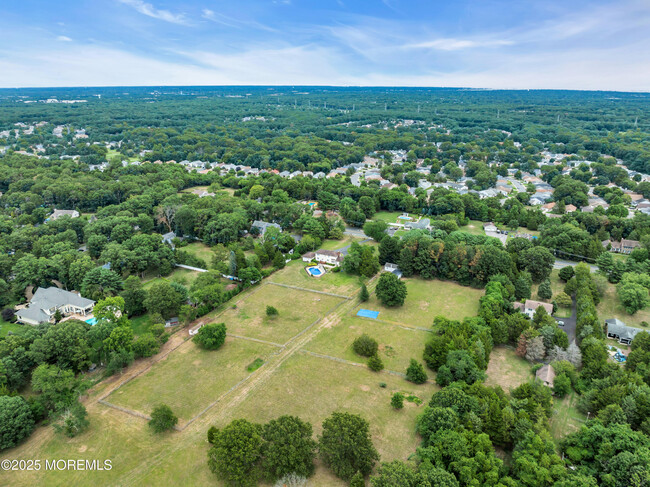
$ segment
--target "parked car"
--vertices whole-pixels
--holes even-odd
[[[564,327],[565,323],[562,321],[558,321],[557,324],[558,322],[558,326],[563,327]]]

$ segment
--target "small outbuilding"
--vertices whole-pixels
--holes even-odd
[[[542,367],[536,372],[536,379],[540,380],[545,386],[552,388],[554,385],[554,379],[556,375],[554,370],[552,366],[547,364]]]

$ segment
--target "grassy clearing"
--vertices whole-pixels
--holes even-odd
[[[379,342],[379,355],[383,362],[386,369],[404,373],[409,364],[410,359],[414,358],[424,363],[421,359],[425,343],[429,336],[428,332],[415,329],[405,329],[399,326],[367,319],[348,316],[342,322],[320,332],[315,339],[306,345],[306,349],[313,352],[332,356],[364,364],[368,359],[358,355],[352,350],[352,341],[364,332]]]
[[[487,371],[486,385],[498,385],[507,391],[515,388],[521,384],[533,380],[533,376],[531,371],[532,367],[530,363],[515,354],[514,350],[504,347],[495,347],[491,353]]]
[[[382,220],[388,223],[404,223],[408,220],[401,220],[397,218],[403,214],[403,212],[399,211],[390,212],[386,211],[381,211],[374,214],[372,218],[374,220]],[[421,216],[410,212],[409,215],[415,221]]]
[[[416,386],[398,377],[385,373],[375,373],[364,367],[357,367],[306,355],[298,355],[291,358],[281,366],[271,379],[253,393],[248,400],[230,412],[228,420],[244,417],[254,421],[265,422],[283,414],[295,415],[312,423],[316,434],[320,433],[322,421],[334,411],[344,411],[360,414],[369,421],[373,441],[381,456],[382,461],[404,460],[415,451],[418,441],[414,428],[416,416],[423,410],[424,404],[420,406],[407,401],[403,410],[395,411],[390,405],[390,399],[393,393],[399,391],[414,393],[426,403],[437,388],[430,384]],[[386,389],[379,387],[380,382],[387,383]]]
[[[586,419],[586,416],[581,413],[576,409],[577,400],[577,396],[574,392],[562,399],[554,398],[554,404],[553,415],[550,420],[550,431],[553,438],[557,441],[579,429]]]
[[[127,157],[117,151],[118,150],[112,149],[108,149],[107,156],[106,154],[106,159],[107,161],[116,156],[120,158],[120,160],[128,160],[129,162],[133,162],[139,160],[139,158],[137,157]]]
[[[343,239],[339,240],[332,240],[326,239],[322,244],[320,248],[326,250],[338,250],[346,246],[350,245],[354,242],[361,242],[363,239],[347,235],[345,235]]]
[[[275,347],[251,341],[229,338],[219,351],[207,351],[199,348],[191,341],[187,342],[161,362],[155,364],[151,369],[111,394],[107,400],[113,404],[149,414],[155,405],[162,403],[167,404],[180,419],[187,421],[249,374],[247,367],[256,357],[266,357],[274,351]]]
[[[312,277],[304,270],[307,264],[301,260],[295,260],[290,263],[283,269],[275,273],[268,279],[272,282],[291,285],[304,288],[343,295],[350,295],[360,288],[360,277],[342,272],[334,272],[328,271],[322,277],[316,278]]]
[[[617,318],[629,326],[645,329],[640,323],[644,321],[650,323],[650,307],[638,311],[633,315],[629,315],[621,304],[616,293],[616,287],[612,284],[608,284],[605,294],[597,307],[598,315],[602,322],[607,319],[613,318]]]
[[[214,254],[209,246],[201,242],[194,242],[182,247],[177,248],[192,255],[197,258],[204,260],[209,267],[211,265]]]
[[[232,305],[214,319],[219,322],[225,322],[229,333],[279,343],[284,343],[311,324],[318,318],[323,316],[338,303],[341,302],[341,298],[303,291],[295,290],[273,285],[264,285],[238,303],[234,309]],[[276,317],[266,317],[266,308],[269,304],[274,307],[280,312]]]
[[[176,268],[169,276],[161,277],[156,277],[143,282],[143,289],[149,289],[153,284],[161,282],[177,282],[184,285],[184,286],[189,287],[196,278],[201,272],[180,268]]]
[[[430,327],[435,317],[441,315],[454,320],[461,320],[466,317],[475,316],[478,312],[479,298],[485,294],[483,290],[466,287],[449,281],[431,280],[426,280],[414,278],[403,279],[407,286],[407,295],[405,303],[402,307],[389,308],[382,306],[373,293],[369,301],[354,310],[354,314],[361,308],[379,311],[379,319],[413,326]]]
[[[5,321],[0,317],[0,337],[5,337],[10,332],[17,334],[21,333],[25,326],[29,326],[30,325],[25,325],[15,322],[14,323]]]
[[[475,220],[470,220],[468,225],[460,228],[460,230],[471,234],[478,235],[485,235],[483,228],[484,222]]]

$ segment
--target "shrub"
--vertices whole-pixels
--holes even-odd
[[[379,385],[380,388],[386,388],[387,386],[388,385],[384,382],[380,382]]]
[[[359,298],[361,302],[365,302],[368,301],[369,297],[369,293],[365,283],[363,283],[359,294]]]
[[[278,310],[274,307],[269,305],[267,305],[266,310],[266,315],[269,317],[274,317],[278,315],[279,314]]]
[[[378,345],[377,341],[372,338],[365,333],[355,339],[353,343],[353,349],[356,354],[366,357],[371,357],[377,354],[378,350]]]
[[[86,430],[89,424],[86,408],[80,402],[76,402],[64,411],[58,422],[54,424],[54,427],[57,432],[61,432],[71,438]]]
[[[196,343],[202,348],[210,350],[215,350],[221,347],[225,341],[226,335],[226,327],[224,323],[211,323],[205,325],[199,329],[193,340]]]
[[[148,424],[152,428],[154,432],[159,433],[172,429],[178,423],[178,418],[173,413],[169,406],[162,404],[155,407],[151,414],[151,419]]]
[[[11,321],[14,317],[15,313],[14,309],[10,308],[4,308],[1,313],[2,319],[7,322]]]
[[[422,365],[414,359],[411,359],[409,367],[407,368],[406,375],[407,380],[416,384],[424,384],[427,380],[427,376]]]
[[[404,395],[399,392],[395,392],[391,398],[391,406],[395,409],[399,410],[403,408],[404,404]]]
[[[372,371],[377,372],[378,372],[384,369],[384,365],[382,361],[379,357],[378,355],[372,355],[368,360],[368,366]]]

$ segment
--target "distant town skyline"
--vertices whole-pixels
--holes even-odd
[[[572,89],[650,92],[650,2],[642,0],[488,1],[389,0],[365,1],[335,0],[191,0],[177,3],[169,0],[58,0],[27,0],[0,5],[0,87],[200,85],[296,85],[468,87],[503,89]]]

